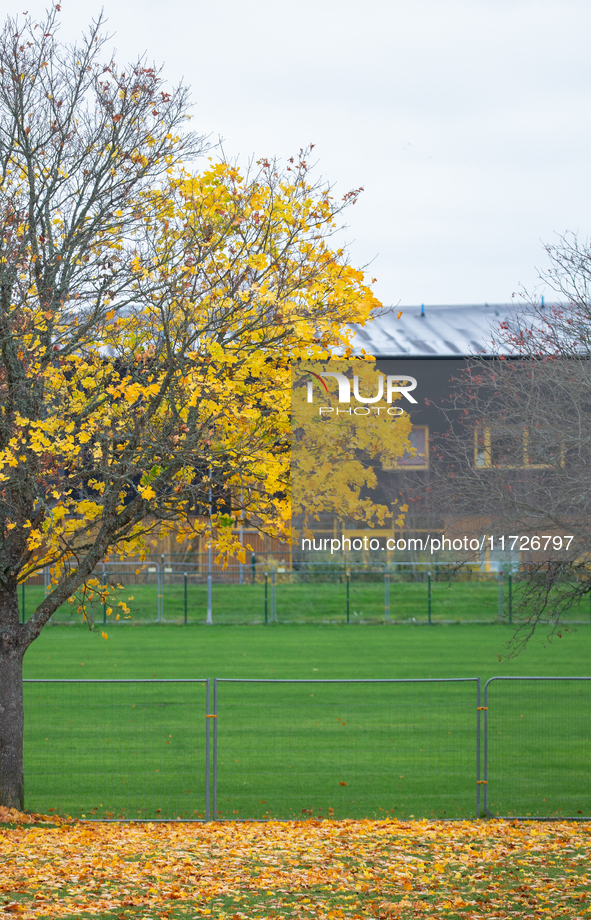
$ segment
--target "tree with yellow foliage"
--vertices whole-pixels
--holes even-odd
[[[292,542],[296,543],[302,533],[310,536],[321,515],[331,515],[341,522],[354,521],[357,525],[382,526],[396,513],[396,526],[402,526],[407,506],[396,502],[393,509],[378,500],[376,468],[395,463],[411,447],[408,437],[412,427],[410,416],[399,404],[400,393],[384,393],[383,376],[376,370],[374,357],[366,355],[361,357],[333,358],[327,361],[301,361],[294,364],[292,370],[292,405],[291,486]],[[340,379],[337,390],[345,383],[346,403],[336,402],[335,378]],[[351,383],[354,393],[374,394],[377,382],[377,395],[361,396],[361,402],[350,398]],[[321,406],[313,397],[313,389],[319,385],[322,393]],[[324,378],[330,379],[331,391]]]
[[[110,554],[141,553],[154,533],[205,534],[222,558],[238,550],[231,526],[240,512],[271,534],[285,534],[289,518],[290,364],[297,359],[321,359],[348,344],[346,323],[364,323],[379,304],[342,251],[329,245],[344,207],[355,201],[356,192],[337,202],[324,184],[311,182],[305,152],[280,171],[275,163],[263,161],[244,174],[232,163],[213,161],[198,175],[186,170],[204,143],[184,129],[188,99],[183,87],[165,92],[161,75],[140,61],[123,71],[110,59],[104,64],[100,19],[76,48],[60,44],[56,37],[58,5],[41,24],[8,20],[0,37],[0,513],[0,806],[24,808],[22,660],[27,648],[62,603],[73,601],[84,618],[86,599],[108,590],[93,577],[98,564]],[[50,592],[25,624],[20,624],[16,589],[26,578],[46,567],[52,572]]]

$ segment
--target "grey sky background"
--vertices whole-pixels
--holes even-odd
[[[537,284],[537,269],[547,265],[543,244],[568,230],[591,235],[590,151],[591,147],[591,3],[587,0],[349,0],[302,0],[295,4],[241,0],[223,2],[132,0],[61,0],[61,37],[74,39],[103,6],[120,63],[146,51],[150,62],[163,63],[168,81],[190,84],[194,103],[192,127],[216,140],[223,137],[225,152],[246,162],[252,155],[286,158],[312,141],[318,174],[334,183],[337,195],[360,185],[366,190],[349,214],[346,235],[354,265],[372,262],[369,273],[377,278],[376,293],[386,304],[507,302],[522,284],[531,290]],[[42,15],[47,3],[23,1],[8,12]]]

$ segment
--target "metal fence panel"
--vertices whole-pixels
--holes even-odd
[[[233,623],[240,624],[262,624],[264,620],[264,582],[261,576],[254,582],[245,578],[240,582],[240,571],[237,565],[229,566],[222,576],[216,569],[212,577],[212,622],[219,624]],[[187,623],[206,623],[208,606],[208,570],[199,567],[189,568],[186,564],[165,563],[162,574],[164,618],[166,622]]]
[[[239,680],[219,679],[214,681],[213,818],[298,818],[315,816],[347,818],[397,816],[432,817],[473,817],[479,793],[479,678],[442,680]]]
[[[496,677],[488,680],[480,708],[480,678],[406,680],[287,680],[215,679],[212,714],[209,710],[209,680],[25,680],[25,758],[27,810],[100,819],[175,820],[328,817],[466,817],[480,814],[479,793],[483,783],[485,814],[503,817],[591,818],[591,677]],[[480,780],[480,710],[484,709],[484,780]],[[210,765],[209,734],[213,722],[213,751]],[[209,808],[210,766],[213,800]]]
[[[120,560],[98,565],[94,573],[101,583],[123,586],[104,603],[97,597],[87,607],[88,616],[96,622],[115,623],[120,599],[128,604],[134,622],[275,624],[279,623],[348,623],[405,622],[428,623],[455,622],[512,622],[519,613],[520,574],[514,571],[487,571],[439,564],[308,561],[290,562],[267,555],[254,557],[244,564],[230,563],[225,569],[216,565],[207,554],[155,554],[143,560]],[[19,608],[22,621],[27,620],[51,588],[50,571],[46,570],[28,579],[19,589]],[[52,624],[81,622],[77,603],[65,603],[52,617]],[[591,619],[590,601],[586,598],[567,615],[568,622],[589,623]],[[128,622],[124,614],[118,623]]]
[[[24,680],[25,706],[25,756],[26,808],[31,811],[100,819],[208,819],[209,813],[209,680],[32,680]]]
[[[591,776],[589,769],[591,758],[591,677],[494,677],[486,683],[484,693],[485,716],[484,753],[485,807],[490,816],[515,817],[565,817],[582,818],[591,816]]]

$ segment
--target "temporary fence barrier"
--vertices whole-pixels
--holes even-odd
[[[591,677],[503,677],[490,678],[484,686],[484,810],[489,817],[588,818],[591,814],[591,780],[589,774],[589,763],[591,759]]]
[[[210,679],[168,679],[92,680],[28,679],[24,681],[26,805],[29,810],[108,820],[207,820],[210,816],[210,722]]]
[[[184,820],[331,817],[466,817],[473,816],[591,820],[591,783],[588,766],[591,749],[591,677],[494,677],[486,682],[481,706],[480,678],[339,680],[214,679],[211,710],[209,680],[84,680],[25,680],[25,767],[28,810],[107,820]],[[484,716],[483,745],[481,741],[481,712]]]
[[[453,678],[449,679],[321,680],[215,679],[213,690],[213,742],[212,815],[216,818],[300,818],[313,815],[326,817],[433,816],[464,817],[480,813],[480,678]]]

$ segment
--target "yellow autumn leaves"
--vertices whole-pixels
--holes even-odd
[[[492,821],[363,821],[349,821],[134,825],[62,824],[55,829],[36,827],[0,830],[0,892],[7,915],[17,914],[28,920],[38,917],[108,916],[154,918],[210,917],[214,920],[286,920],[292,918],[327,920],[409,920],[414,917],[477,920],[500,918],[546,917],[552,920],[580,920],[589,916],[588,879],[591,833],[587,825],[560,823],[545,824]]]
[[[72,586],[60,604],[80,586],[85,559],[101,544],[91,568],[111,553],[143,554],[154,536],[174,532],[179,540],[204,534],[221,560],[244,552],[232,525],[248,520],[271,536],[287,537],[290,517],[290,368],[298,361],[326,359],[337,350],[349,351],[351,323],[365,323],[379,305],[360,272],[349,266],[343,250],[330,248],[343,209],[355,196],[336,202],[327,186],[311,182],[303,155],[283,172],[267,161],[245,175],[229,162],[213,163],[198,176],[177,169],[162,187],[137,193],[133,205],[137,219],[129,239],[107,231],[89,242],[87,257],[97,273],[87,291],[69,290],[48,309],[32,292],[13,308],[12,323],[20,329],[18,368],[24,382],[21,402],[2,421],[9,434],[0,450],[0,481],[17,512],[6,527],[27,536],[18,571],[19,580],[48,566],[53,584]],[[348,508],[367,479],[360,475],[347,483]],[[21,260],[33,279],[35,263],[32,252]],[[399,425],[398,451],[406,438]],[[54,600],[45,599],[46,617]]]

